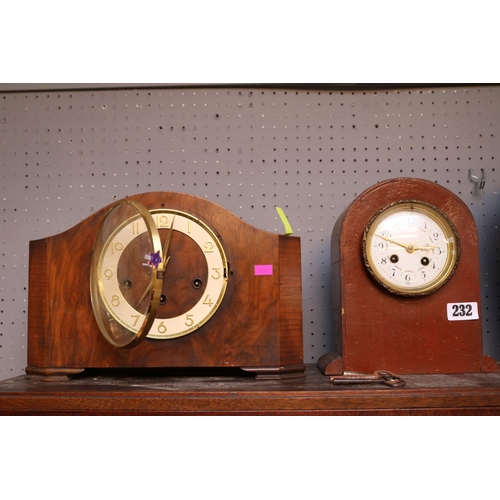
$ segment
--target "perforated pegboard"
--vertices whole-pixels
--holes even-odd
[[[330,236],[337,217],[356,196],[376,182],[398,176],[420,177],[442,184],[465,200],[476,218],[481,246],[482,314],[485,353],[500,359],[498,237],[498,199],[497,136],[500,131],[500,86],[384,90],[303,90],[268,88],[174,88],[127,90],[82,90],[0,93],[1,248],[2,268],[0,287],[0,380],[21,374],[26,364],[28,241],[62,232],[114,200],[140,192],[160,190],[190,193],[214,201],[258,228],[280,233],[284,229],[273,207],[279,204],[285,211],[296,234],[302,241],[304,337],[305,362],[315,362],[320,355],[332,349],[330,266]],[[484,170],[487,185],[480,192],[469,179],[469,168],[476,177]]]

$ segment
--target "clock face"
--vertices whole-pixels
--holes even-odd
[[[430,294],[445,284],[452,276],[458,264],[460,249],[459,239],[454,226],[445,214],[432,205],[423,202],[402,200],[391,204],[383,209],[372,218],[365,230],[362,249],[365,266],[376,281],[391,292],[396,294],[416,296]]]
[[[218,238],[206,224],[189,214],[169,209],[158,209],[145,216],[138,214],[125,218],[104,238],[100,247],[94,250],[96,260],[93,269],[98,286],[94,287],[105,312],[98,312],[107,319],[103,325],[106,331],[105,337],[109,339],[109,329],[128,331],[132,337],[139,335],[148,321],[148,315],[152,314],[146,334],[148,338],[164,340],[186,335],[198,329],[215,314],[225,294],[228,272],[225,254]],[[158,232],[161,242],[159,251],[153,248],[149,228],[151,223]],[[151,300],[155,295],[159,295],[157,307],[151,313]]]

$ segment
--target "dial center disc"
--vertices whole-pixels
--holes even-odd
[[[195,241],[186,235],[174,229],[168,251],[169,260],[164,273],[163,280],[162,297],[166,298],[161,303],[156,317],[164,319],[176,317],[190,310],[201,299],[206,287],[208,270],[207,263],[202,251]],[[141,234],[132,241],[123,252],[118,265],[118,278],[121,292],[129,304],[140,313],[144,307],[143,303],[147,303],[148,299],[140,300],[150,283],[149,274],[145,272],[138,266],[131,266],[130,261],[143,255],[148,241],[146,235]],[[159,229],[162,245],[167,237],[168,229]],[[192,286],[195,281],[197,286]]]

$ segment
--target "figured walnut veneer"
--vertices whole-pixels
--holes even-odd
[[[189,213],[206,223],[218,236],[226,253],[230,272],[225,297],[215,315],[198,330],[184,337],[166,340],[146,339],[136,347],[128,349],[113,348],[102,336],[94,319],[90,295],[90,267],[94,242],[100,226],[112,205],[105,207],[67,231],[57,235],[30,242],[29,276],[28,345],[28,366],[26,371],[30,376],[67,375],[89,368],[188,367],[238,367],[256,373],[258,377],[286,377],[303,376],[302,298],[300,238],[278,235],[257,229],[216,204],[194,196],[176,193],[152,192],[129,197],[150,209],[168,208]],[[272,275],[256,275],[254,265],[273,265]]]

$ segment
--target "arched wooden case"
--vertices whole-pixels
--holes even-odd
[[[418,374],[498,371],[498,362],[483,354],[482,341],[479,256],[477,230],[472,214],[464,202],[446,188],[425,180],[410,178],[397,178],[376,184],[361,194],[344,212],[335,224],[331,239],[333,312],[334,320],[334,352],[326,354],[318,360],[318,366],[326,375],[340,375],[348,372],[371,373],[377,370],[388,370],[402,374]],[[371,218],[390,203],[408,199],[419,200],[434,206],[446,214],[457,230],[461,245],[460,261],[454,274],[448,282],[434,293],[418,297],[406,297],[394,294],[380,286],[370,275],[363,262],[362,251],[363,234]],[[454,303],[478,303],[479,319],[467,321],[449,321],[446,306]]]

